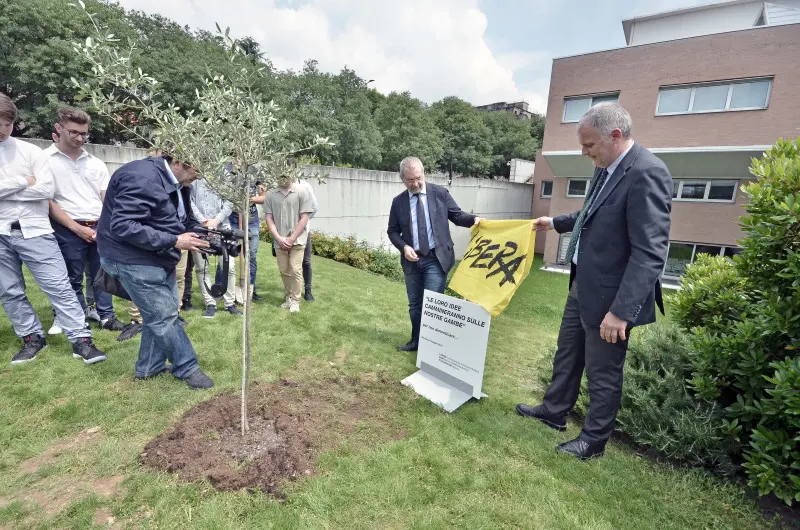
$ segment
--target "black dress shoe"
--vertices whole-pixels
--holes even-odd
[[[537,419],[549,427],[557,431],[562,432],[566,430],[566,420],[563,418],[558,418],[547,413],[543,405],[533,406],[522,404],[516,404],[516,410],[520,415]]]
[[[418,350],[418,342],[414,341],[411,341],[406,344],[401,346],[397,346],[397,351],[409,352]]]
[[[579,438],[560,444],[555,448],[557,452],[569,454],[583,460],[600,457],[604,455],[605,442],[590,443],[580,438]]]

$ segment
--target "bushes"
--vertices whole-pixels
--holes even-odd
[[[364,241],[358,242],[354,236],[343,238],[327,235],[320,232],[311,232],[312,252],[317,255],[347,264],[356,268],[382,275],[394,281],[403,281],[404,276],[399,256],[383,248],[377,247],[372,247]],[[260,239],[272,245],[272,238],[264,223],[262,225]]]
[[[734,457],[743,460],[750,485],[757,488],[761,494],[773,493],[788,504],[800,500],[800,367],[797,358],[797,349],[800,342],[800,142],[779,140],[760,160],[754,160],[751,171],[759,180],[743,188],[750,200],[745,207],[749,215],[740,221],[746,236],[741,242],[742,250],[730,264],[722,258],[702,258],[689,267],[682,281],[682,290],[674,297],[675,315],[681,326],[691,331],[692,369],[688,387],[699,396],[713,401],[726,412],[721,431],[734,445]]]
[[[731,472],[731,463],[728,454],[729,446],[719,429],[722,411],[716,404],[697,399],[686,389],[685,380],[691,372],[689,341],[684,332],[670,322],[662,321],[650,326],[635,329],[632,334],[624,370],[622,404],[618,417],[618,427],[636,442],[651,447],[667,457],[694,465],[714,468],[723,472]],[[585,415],[588,408],[588,395],[584,378],[576,410]],[[540,371],[542,384],[547,384],[552,370],[552,357]]]

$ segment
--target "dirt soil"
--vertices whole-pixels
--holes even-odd
[[[173,428],[148,443],[141,456],[142,464],[157,470],[174,473],[186,481],[208,480],[218,490],[256,489],[283,499],[282,486],[300,477],[315,474],[316,457],[321,451],[335,448],[343,439],[359,444],[378,438],[389,440],[404,436],[401,427],[387,429],[387,418],[391,418],[398,394],[388,387],[395,383],[386,377],[376,378],[371,373],[369,377],[333,377],[323,381],[299,382],[283,379],[276,383],[252,385],[249,396],[249,432],[242,438],[240,419],[240,396],[233,393],[221,394],[188,410]]]

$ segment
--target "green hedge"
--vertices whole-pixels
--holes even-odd
[[[723,473],[732,473],[733,467],[729,456],[730,444],[719,430],[722,411],[715,403],[698,399],[686,389],[685,380],[691,374],[690,345],[686,333],[667,320],[633,330],[624,369],[624,383],[617,428],[630,437],[634,442],[650,447],[666,457],[693,465],[707,467]],[[540,382],[545,389],[551,378],[553,357],[542,360],[538,371]],[[575,411],[582,415],[586,415],[589,399],[584,377]]]
[[[399,255],[383,248],[372,246],[364,241],[359,241],[353,236],[342,238],[335,236],[330,236],[317,231],[312,231],[311,235],[312,241],[312,253],[327,258],[364,270],[387,277],[392,280],[403,282],[404,276]],[[272,245],[273,239],[265,223],[261,224],[260,239]]]
[[[688,380],[691,391],[726,410],[719,429],[734,446],[733,457],[743,462],[750,485],[763,494],[773,493],[789,505],[800,500],[800,366],[797,355],[800,344],[800,138],[794,141],[779,140],[761,159],[753,161],[751,171],[758,179],[743,188],[749,198],[745,208],[748,214],[740,221],[746,237],[740,241],[742,251],[731,262],[719,257],[702,257],[689,267],[682,281],[682,289],[673,297],[676,320],[691,333],[692,372]]]

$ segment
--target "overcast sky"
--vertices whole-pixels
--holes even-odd
[[[238,37],[251,36],[256,39],[277,68],[300,69],[307,58],[317,59],[321,69],[337,73],[345,64],[367,80],[374,79],[372,86],[383,92],[409,90],[414,96],[429,103],[453,94],[477,105],[500,101],[525,100],[538,112],[545,111],[552,58],[625,46],[621,22],[625,18],[711,2],[707,0],[575,0],[568,2],[553,0],[117,0],[126,8],[165,15],[183,25],[215,31],[215,21]]]

